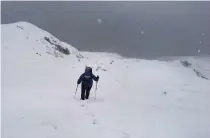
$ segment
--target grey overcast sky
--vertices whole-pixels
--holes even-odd
[[[149,58],[164,56],[188,56],[206,54],[210,54],[210,2],[201,2],[197,1],[191,2],[143,2],[139,1],[131,2],[114,2],[108,1],[102,2],[96,1],[91,2],[67,1],[63,2],[49,1],[41,1],[37,2],[27,1],[5,2],[1,2],[1,24],[16,22],[17,21],[27,21],[51,33],[60,39],[72,45],[80,50],[106,52],[114,52],[128,57]],[[200,48],[200,54],[198,51]]]

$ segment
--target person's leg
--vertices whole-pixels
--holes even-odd
[[[86,90],[86,97],[84,98],[89,99],[89,95],[90,93],[91,87],[88,87]]]
[[[85,87],[83,83],[81,86],[81,99],[84,100],[85,100]]]

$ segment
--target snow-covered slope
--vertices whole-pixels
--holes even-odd
[[[180,59],[183,61],[187,60],[190,64],[183,64],[180,60],[164,61],[152,60],[130,59],[126,59],[114,54],[103,53],[79,52],[74,48],[61,42],[48,33],[28,23],[21,22],[7,25],[1,25],[2,33],[2,137],[5,138],[210,138],[210,94],[210,70],[210,57],[201,58],[189,57]],[[85,102],[79,100],[80,96],[80,86],[77,92],[75,100],[73,97],[75,92],[77,79],[84,70],[86,64],[93,67],[93,73],[101,76],[98,85],[96,101],[93,99],[95,92],[95,82],[91,92],[91,98]],[[66,55],[61,53],[53,47],[55,46],[44,39],[46,36],[64,47],[68,47],[72,54]],[[197,71],[208,79],[201,78],[195,71]],[[59,56],[55,56],[54,52],[59,52]]]
[[[72,54],[77,55],[78,53],[79,55],[78,50],[64,42],[61,41],[49,33],[29,23],[25,22],[17,22],[17,23],[1,25],[2,33],[2,48],[6,51],[18,51],[16,52],[23,50],[28,51],[28,54],[37,54],[41,56],[44,55],[42,56],[48,55],[44,53],[47,53],[53,55],[56,57],[64,57],[64,55]],[[66,49],[68,49],[66,52],[68,53],[64,53]],[[61,52],[63,48],[64,52]]]

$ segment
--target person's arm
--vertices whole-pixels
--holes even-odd
[[[96,76],[92,74],[93,75],[93,79],[94,81],[98,81],[99,80],[99,76],[96,77]]]
[[[77,84],[80,84],[84,77],[83,76],[85,75],[82,74],[79,78],[77,82]]]

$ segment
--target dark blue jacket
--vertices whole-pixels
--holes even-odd
[[[83,83],[85,87],[92,87],[93,83],[93,80],[96,81],[100,80],[99,79],[98,75],[97,78],[93,73],[92,75],[92,70],[86,70],[79,78],[77,82],[77,84],[80,84],[82,81],[82,85]]]

